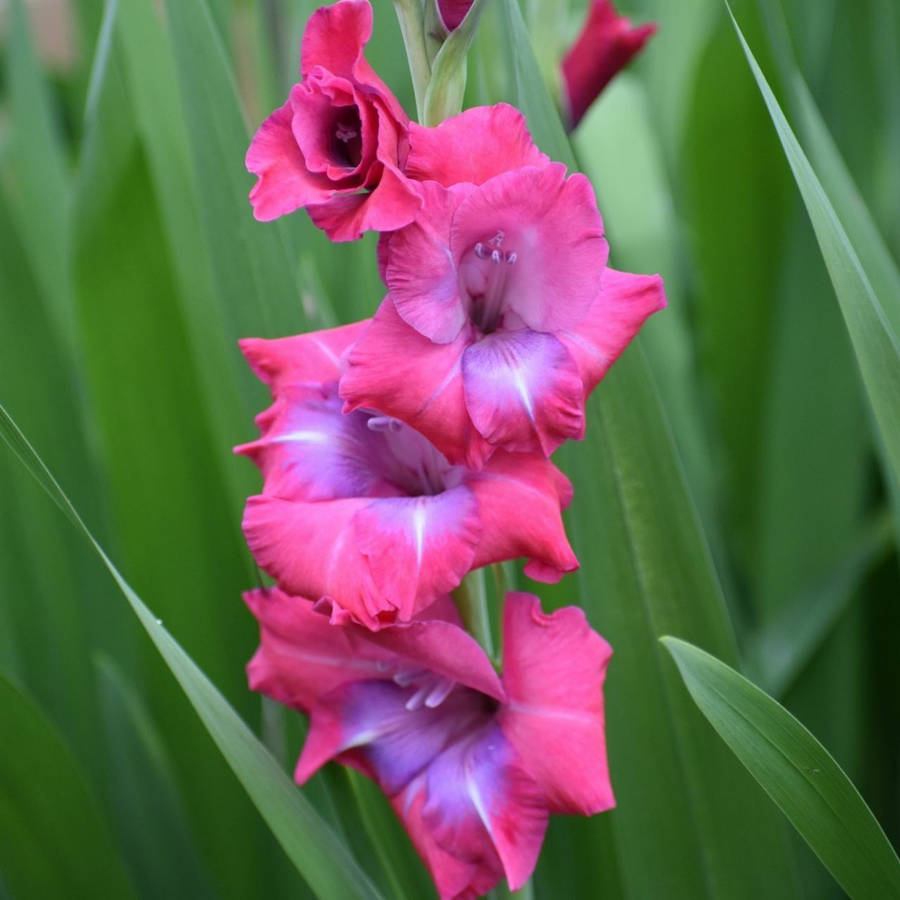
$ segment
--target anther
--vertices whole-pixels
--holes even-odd
[[[500,263],[502,258],[501,251],[494,249],[491,254],[491,258],[494,263]]]
[[[474,249],[477,256],[482,259],[486,259],[488,254],[482,242],[476,242]]]
[[[517,253],[514,251],[505,254],[505,262],[510,265],[514,264],[517,259]]]

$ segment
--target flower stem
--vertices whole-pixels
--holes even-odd
[[[422,9],[420,0],[393,0],[407,54],[416,102],[418,122],[424,122],[425,95],[431,76],[431,68],[426,50]]]
[[[490,659],[494,660],[494,650],[490,619],[487,607],[487,598],[485,582],[484,569],[478,569],[469,573],[458,588],[454,592],[454,599],[467,630],[474,636],[485,650]]]

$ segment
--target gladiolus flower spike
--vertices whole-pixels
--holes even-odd
[[[241,340],[241,352],[272,394],[272,405],[257,417],[260,438],[235,448],[262,471],[262,490],[247,500],[242,527],[254,558],[277,584],[244,595],[260,627],[261,643],[248,668],[250,687],[309,716],[311,725],[294,774],[301,785],[328,760],[354,767],[380,786],[430,871],[442,900],[468,900],[490,891],[503,876],[516,891],[533,872],[551,813],[592,815],[614,806],[606,755],[603,685],[611,649],[574,606],[545,615],[536,596],[509,592],[502,607],[502,675],[463,624],[452,594],[472,571],[522,557],[526,576],[551,583],[578,567],[560,515],[572,498],[572,486],[548,458],[563,441],[584,436],[586,400],[647,318],[666,304],[661,278],[611,270],[604,227],[589,180],[552,161],[532,142],[523,114],[506,104],[470,109],[431,128],[413,123],[363,56],[374,22],[369,0],[341,0],[312,14],[302,41],[301,81],[254,135],[245,163],[258,179],[249,196],[256,218],[265,221],[304,208],[333,241],[354,240],[367,230],[379,231],[378,264],[387,292],[372,319],[288,338]],[[632,30],[606,0],[595,0],[584,32],[563,63],[572,126],[607,80],[644,42],[654,26]],[[467,0],[431,0],[447,33],[457,27],[472,4]]]

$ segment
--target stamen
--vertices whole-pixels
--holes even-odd
[[[396,432],[401,429],[402,423],[396,418],[385,416],[374,416],[367,420],[367,426],[369,430],[377,432]]]
[[[517,259],[517,253],[514,251],[505,254],[505,262],[510,265],[514,264]]]
[[[501,251],[494,249],[491,254],[491,258],[494,263],[500,263],[502,258]]]
[[[430,685],[427,684],[419,689],[406,701],[405,708],[409,711],[414,711],[422,707],[430,690]]]
[[[407,667],[399,670],[393,675],[393,680],[399,687],[406,687],[419,680],[426,671],[420,667]]]
[[[486,259],[488,255],[482,242],[477,242],[474,248],[476,255],[481,259]]]
[[[359,132],[354,128],[344,123],[341,122],[336,125],[335,137],[342,142],[346,143],[359,136]]]
[[[425,699],[425,705],[429,708],[436,708],[445,700],[454,687],[455,682],[448,678],[442,678]]]

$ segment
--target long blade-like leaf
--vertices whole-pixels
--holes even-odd
[[[900,897],[900,860],[861,796],[832,757],[807,729],[779,704],[730,667],[699,648],[673,637],[664,637],[663,642],[672,655],[695,702],[714,728],[785,814],[852,898]]]
[[[375,898],[380,895],[347,849],[305,799],[268,751],[241,720],[220,693],[135,593],[91,533],[57,482],[4,407],[0,404],[0,435],[54,501],[92,545],[181,686],[212,737],[287,854],[319,897],[337,900],[353,897]]]
[[[123,899],[135,896],[110,829],[75,757],[41,711],[9,681],[0,675],[0,715],[5,737],[0,748],[0,872],[6,887],[21,900],[46,900],[95,896],[101,884],[105,896]]]
[[[795,136],[738,25],[732,17],[741,44],[770,114],[807,209],[844,317],[883,443],[887,463],[895,479],[900,477],[900,379],[900,341],[885,310],[884,302],[877,294],[830,200]]]

